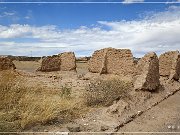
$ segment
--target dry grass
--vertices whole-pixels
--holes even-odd
[[[44,124],[56,122],[64,123],[69,121],[78,117],[87,111],[87,108],[80,99],[76,99],[71,97],[71,90],[66,88],[62,91],[48,90],[43,89],[39,86],[34,86],[31,88],[24,86],[23,83],[24,80],[15,73],[8,71],[4,72],[1,72],[0,75],[1,80],[0,81],[0,131],[21,131],[22,129],[26,129],[32,127],[32,125],[40,124]]]
[[[15,65],[17,69],[22,70],[33,72],[37,70],[41,65],[41,61],[36,62],[38,61],[18,61],[14,60],[13,62]],[[77,68],[77,72],[80,74],[84,74],[88,72],[87,63],[82,63],[76,62]]]
[[[71,88],[65,86],[61,88],[61,92],[60,90],[45,89],[37,83],[32,86],[27,85],[28,81],[25,82],[28,78],[25,79],[21,76],[14,72],[8,71],[0,72],[0,132],[8,131],[19,131],[30,128],[35,125],[40,124],[46,125],[47,124],[54,124],[58,122],[60,124],[64,124],[85,114],[90,108],[86,105],[101,105],[105,106],[111,104],[113,101],[122,96],[131,88],[131,83],[122,81],[118,79],[110,79],[106,80],[98,79],[91,82],[85,93],[85,99],[75,98],[71,96],[74,94]],[[39,68],[38,62],[17,62],[16,65],[18,69],[34,71],[38,66]],[[84,64],[77,64],[79,73],[86,73],[87,71],[83,69],[88,65],[83,63]]]
[[[13,62],[15,65],[17,69],[22,70],[28,71],[32,72],[37,70],[40,66],[41,65],[41,61],[36,62],[38,61],[15,61],[17,60],[13,61]]]
[[[101,106],[107,106],[112,104],[115,100],[125,97],[131,89],[132,87],[132,83],[127,81],[127,82],[122,80],[113,78],[114,79],[105,79],[107,80],[101,79],[96,79],[90,82],[88,87],[87,87],[85,95],[86,99],[86,101],[87,105],[94,106],[100,105]]]
[[[88,73],[88,65],[89,64],[85,63],[76,62],[77,69],[76,67],[77,73],[81,74],[85,74]]]

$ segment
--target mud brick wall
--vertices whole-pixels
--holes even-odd
[[[135,79],[134,86],[135,90],[146,90],[151,91],[157,89],[160,84],[159,77],[160,79],[159,68],[159,61],[157,56],[156,53],[153,52],[151,53],[146,54],[143,58],[140,59],[136,66]]]
[[[88,68],[90,72],[97,73],[104,73],[115,74],[128,75],[133,74],[134,70],[134,65],[135,65],[133,61],[133,56],[130,50],[128,49],[118,49],[110,48],[106,48],[104,49],[98,50],[93,53],[92,57],[89,61],[88,64]]]
[[[128,75],[132,75],[134,71],[134,65],[135,65],[134,63],[133,56],[131,52],[131,50],[127,49],[116,49],[110,48],[112,49],[108,49],[107,56],[106,55],[107,59],[107,73],[112,74]]]
[[[105,57],[107,50],[107,48],[99,50],[97,50],[94,52],[91,58],[88,62],[88,70],[93,73],[101,73],[102,71],[103,66],[104,68]]]
[[[67,71],[76,70],[76,63],[75,54],[72,52],[65,52],[63,53],[62,53],[58,55],[50,56],[43,58],[41,66],[38,70],[39,71],[47,72],[54,71]]]
[[[76,70],[76,58],[74,52],[66,52],[59,54],[59,55],[61,59],[61,63],[60,68],[62,71],[67,71]]]
[[[165,52],[165,53],[160,55],[159,60],[160,64],[159,62],[160,68],[160,75],[166,77],[170,78],[168,79],[173,79],[178,80],[180,77],[180,55],[179,51],[168,51],[170,52]]]
[[[54,71],[60,71],[60,68],[61,60],[59,56],[53,55],[55,56],[50,56],[43,58],[41,66],[38,70],[39,71],[47,72]]]
[[[16,69],[15,65],[14,64],[11,59],[10,59],[6,57],[0,57],[0,71],[3,70],[12,70]]]

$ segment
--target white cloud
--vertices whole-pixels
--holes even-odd
[[[175,3],[179,3],[180,1],[180,0],[167,0],[166,3],[166,4]]]
[[[4,19],[10,20],[15,23],[20,19],[17,12],[15,11],[6,11],[2,12],[1,10],[0,15],[0,21]]]
[[[14,24],[9,26],[4,26],[0,25],[0,54],[8,54],[25,55],[29,55],[32,50],[34,55],[38,56],[46,55],[50,55],[58,53],[64,51],[75,51],[77,55],[90,55],[95,50],[107,47],[123,48],[127,48],[131,49],[136,57],[139,57],[143,55],[148,52],[153,51],[157,52],[158,54],[169,50],[175,50],[180,49],[180,7],[174,6],[170,6],[166,11],[152,14],[139,21],[115,21],[117,22],[99,21],[97,26],[92,28],[83,26],[77,29],[62,30],[55,26],[51,25],[43,26],[39,27],[27,25]],[[25,39],[31,40],[27,42],[22,42]],[[21,42],[17,42],[20,38]]]
[[[17,13],[13,11],[11,12],[2,12],[0,15],[0,17],[7,17],[12,16],[16,14]]]
[[[9,16],[11,16],[15,14],[15,12],[4,12],[4,15]]]
[[[30,19],[30,16],[26,16],[23,18],[27,19]]]
[[[28,20],[33,18],[33,14],[32,10],[28,10],[27,13],[27,14],[24,18]]]
[[[139,2],[144,2],[144,0],[124,0],[123,3],[126,4],[134,3]]]

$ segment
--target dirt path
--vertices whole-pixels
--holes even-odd
[[[140,116],[120,129],[118,132],[179,132],[180,135],[180,96],[180,91],[173,95],[162,102],[156,106],[144,113]]]

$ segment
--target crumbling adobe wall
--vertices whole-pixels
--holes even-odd
[[[39,71],[47,72],[54,71],[67,71],[76,70],[76,63],[75,54],[72,52],[65,52],[63,53],[62,53],[58,55],[50,56],[43,58],[41,66],[38,70]]]
[[[113,74],[128,75],[132,75],[134,71],[134,67],[133,56],[130,50],[128,49],[118,49],[110,48],[106,48],[104,49],[98,50],[93,53],[92,57],[89,61],[88,63],[89,67],[88,68],[90,72],[97,73],[106,73]]]
[[[160,75],[164,77],[168,77],[170,79],[178,80],[180,77],[180,55],[179,51],[168,51],[170,52],[165,52],[165,53],[160,55],[159,60],[160,64],[159,62],[160,70]]]
[[[11,59],[10,59],[6,57],[0,57],[0,71],[3,70],[12,70],[16,69],[15,65],[14,64]]]
[[[61,63],[60,68],[62,71],[67,71],[76,70],[76,60],[74,52],[66,52],[59,54],[59,55],[61,59]]]
[[[152,52],[153,53],[149,53],[144,56],[144,57],[139,60],[136,66],[135,78],[134,87],[135,90],[145,90],[152,91],[157,89],[160,84],[159,77],[160,79],[159,68],[159,61],[157,56],[156,53]]]
[[[135,65],[134,63],[133,56],[131,52],[131,50],[127,49],[118,49],[110,48],[112,49],[108,49],[107,56],[106,55],[107,59],[107,73],[111,74],[128,75],[132,75],[134,72],[134,67],[135,69],[134,65]]]
[[[93,73],[102,73],[104,66],[106,59],[105,61],[105,56],[107,52],[108,48],[104,48],[106,49],[97,50],[94,52],[91,58],[88,62],[88,70]],[[106,73],[106,71],[103,72]]]
[[[43,58],[41,66],[38,70],[39,71],[47,72],[54,71],[60,71],[60,67],[61,61],[60,57],[56,55],[52,56],[50,56]]]

